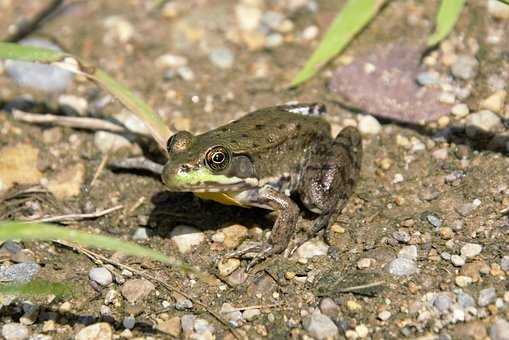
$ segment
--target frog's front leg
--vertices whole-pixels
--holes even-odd
[[[257,205],[263,205],[268,206],[279,214],[275,222],[268,242],[261,245],[229,254],[228,257],[241,256],[248,253],[257,252],[257,254],[248,265],[246,270],[249,270],[254,264],[271,255],[283,252],[287,247],[294,232],[299,215],[299,209],[296,203],[292,201],[289,197],[269,186],[263,186],[258,192],[257,201]]]

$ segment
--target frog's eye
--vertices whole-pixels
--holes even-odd
[[[176,153],[181,152],[187,149],[192,142],[193,136],[190,132],[186,131],[180,131],[170,137],[167,143],[167,151],[170,153]]]
[[[230,162],[230,155],[229,151],[225,148],[221,146],[216,146],[207,151],[206,156],[206,163],[209,168],[214,171],[218,171],[222,170],[226,168]]]

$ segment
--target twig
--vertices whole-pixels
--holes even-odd
[[[127,210],[127,214],[131,214],[139,207],[144,203],[146,199],[145,196],[142,196],[134,203],[132,207]]]
[[[95,213],[73,214],[63,215],[48,217],[37,219],[32,220],[28,220],[27,223],[32,223],[55,222],[64,222],[81,220],[86,219],[90,219],[100,217],[108,214],[114,211],[121,209],[124,205],[118,205],[111,208],[105,210],[99,211],[93,212]]]
[[[9,42],[16,42],[22,39],[30,34],[34,31],[38,29],[42,22],[45,20],[58,9],[63,2],[63,0],[53,0],[46,5],[43,9],[32,18],[28,21],[24,20],[15,27],[14,31],[4,38],[4,41]]]
[[[383,281],[378,281],[376,282],[370,283],[362,285],[354,286],[346,288],[340,289],[339,290],[340,293],[344,293],[353,292],[365,289],[374,288],[382,285],[386,283]]]
[[[15,109],[12,112],[13,117],[17,120],[30,123],[41,124],[52,124],[62,126],[93,130],[104,130],[114,132],[128,132],[127,129],[119,125],[105,120],[87,117],[70,117],[48,114],[34,114]]]
[[[500,210],[500,214],[504,215],[509,213],[509,207],[508,207],[504,208],[505,209]]]
[[[97,179],[103,170],[108,160],[109,156],[109,155],[107,152],[102,158],[100,163],[96,170],[96,171],[91,181],[89,186],[89,190],[91,190],[93,187]]]
[[[231,309],[231,311],[242,311],[256,309],[272,308],[281,306],[281,304],[269,304],[265,305],[258,305],[239,307]]]
[[[71,248],[78,252],[83,254],[91,259],[94,263],[98,263],[95,261],[101,261],[104,263],[108,263],[122,269],[125,269],[146,279],[157,283],[171,292],[175,292],[190,300],[195,304],[199,305],[204,308],[207,312],[222,324],[227,327],[234,337],[240,340],[242,338],[232,326],[217,313],[209,308],[206,304],[162,280],[128,265],[123,264],[117,261],[115,261],[100,254],[94,252],[90,250],[66,241],[61,241],[59,240],[54,242]]]
[[[121,169],[128,169],[133,170],[131,169],[143,170],[151,172],[158,175],[162,175],[163,168],[164,166],[158,163],[149,160],[143,157],[136,157],[132,158],[128,158],[110,163],[110,165],[116,168]]]

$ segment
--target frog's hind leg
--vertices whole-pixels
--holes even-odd
[[[347,127],[341,131],[335,139],[330,144],[321,146],[315,151],[314,155],[307,163],[302,174],[302,180],[299,189],[299,195],[305,207],[311,211],[320,215],[315,220],[309,232],[310,236],[313,236],[321,230],[335,222],[337,216],[342,210],[353,191],[359,175],[362,156],[362,144],[361,137],[357,129],[351,127]]]

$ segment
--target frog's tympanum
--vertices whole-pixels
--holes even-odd
[[[163,169],[162,180],[170,191],[183,191],[192,192],[202,198],[215,200],[225,204],[234,204],[246,207],[260,207],[277,211],[278,215],[268,242],[255,249],[245,250],[258,253],[257,260],[286,249],[293,234],[299,214],[299,205],[290,197],[298,197],[305,208],[317,215],[310,232],[315,233],[332,224],[352,193],[360,171],[362,152],[362,141],[357,129],[350,127],[343,129],[336,138],[332,138],[329,124],[320,115],[326,110],[322,104],[299,104],[260,109],[226,125],[196,136],[186,131],[177,132],[168,141],[169,160]]]

